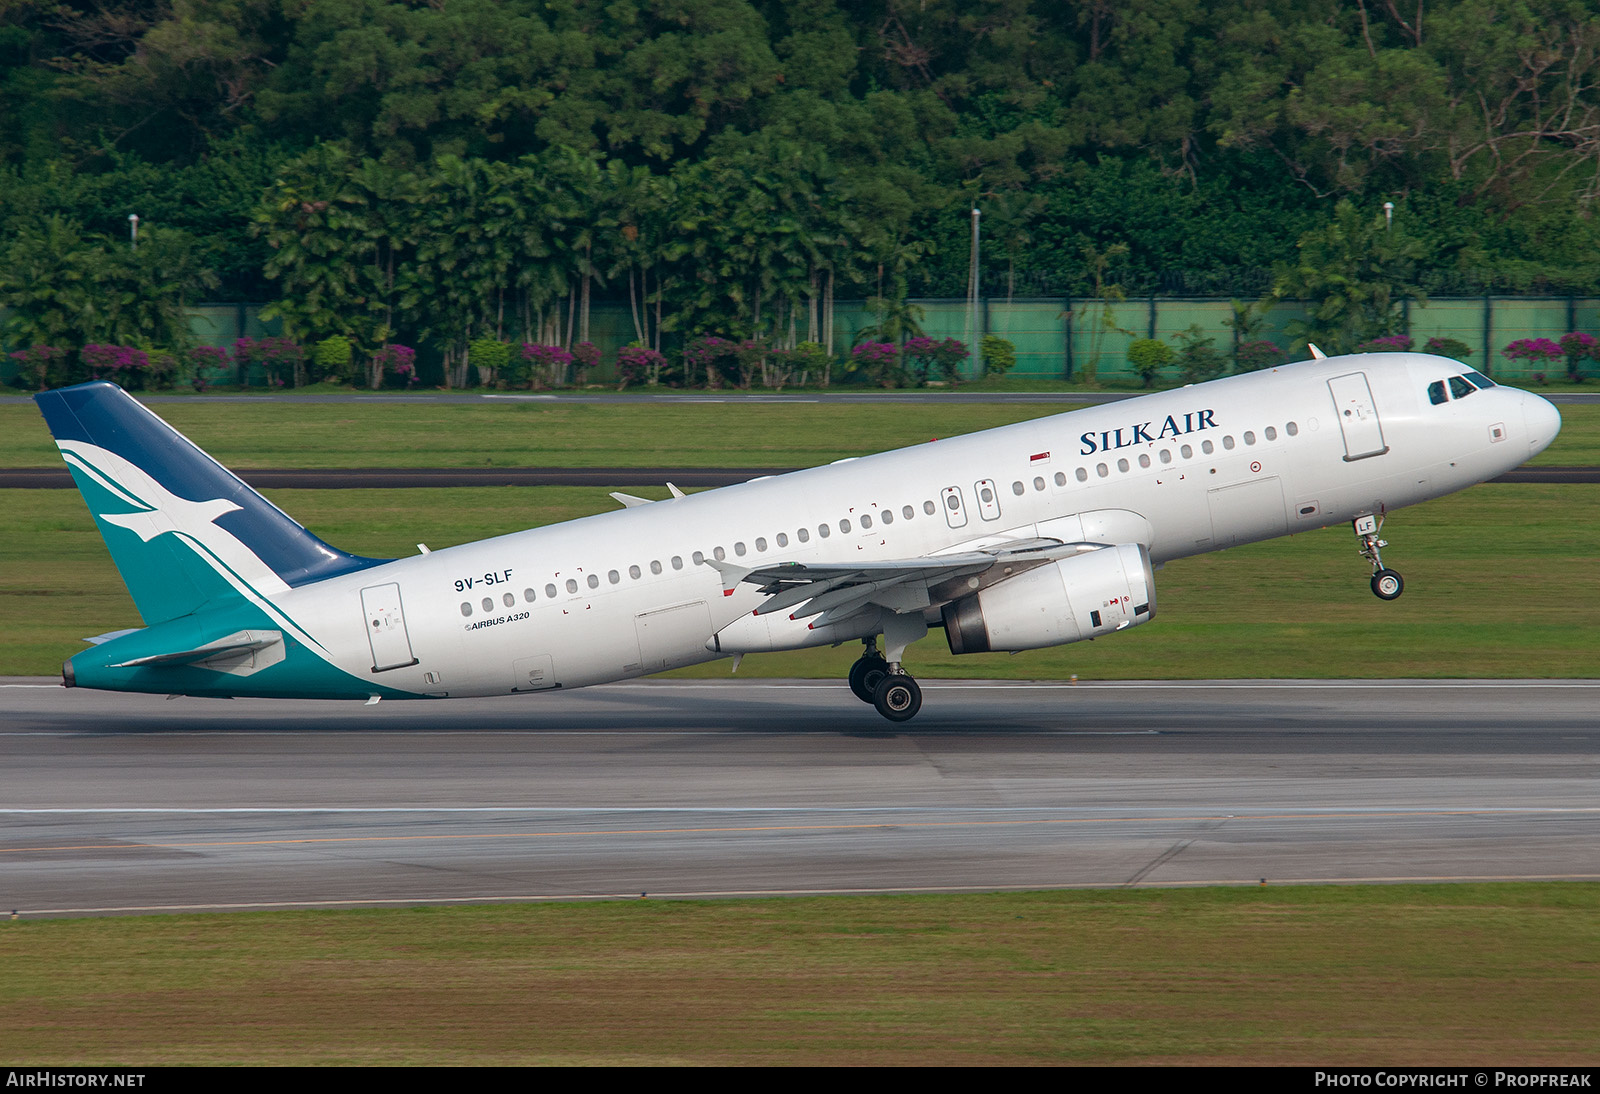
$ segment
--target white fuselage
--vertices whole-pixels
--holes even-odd
[[[1397,509],[1483,481],[1521,464],[1551,441],[1560,421],[1544,399],[1498,386],[1435,406],[1426,395],[1429,384],[1465,370],[1454,361],[1409,355],[1366,355],[1309,362],[1174,390],[436,551],[291,590],[273,599],[317,637],[344,670],[420,696],[484,695],[609,682],[715,658],[707,642],[763,602],[754,584],[739,584],[695,554],[740,567],[924,558],[1014,539],[1145,543],[1155,563]],[[369,637],[371,598],[389,596],[414,663],[372,672],[387,655]],[[793,648],[863,636],[822,631],[775,613],[759,648]],[[1364,375],[1370,405],[1351,409],[1348,376]]]

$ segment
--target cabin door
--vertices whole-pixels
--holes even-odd
[[[417,664],[418,660],[413,654],[404,618],[399,586],[396,582],[362,589],[361,596],[365,617],[365,626],[373,657],[373,665],[371,671],[375,673]]]
[[[1328,380],[1344,440],[1347,462],[1384,454],[1388,449],[1366,375],[1360,371]]]

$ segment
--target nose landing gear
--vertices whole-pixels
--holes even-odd
[[[1357,517],[1353,522],[1353,528],[1359,543],[1359,553],[1374,567],[1370,585],[1375,596],[1387,601],[1396,600],[1404,591],[1404,580],[1398,572],[1383,566],[1380,551],[1389,544],[1379,537],[1383,521],[1382,514]]]

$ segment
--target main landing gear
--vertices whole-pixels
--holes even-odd
[[[1359,543],[1359,552],[1373,567],[1371,586],[1373,593],[1381,599],[1388,601],[1396,600],[1404,591],[1404,581],[1399,573],[1383,566],[1380,550],[1389,544],[1378,537],[1384,520],[1381,515],[1367,515],[1357,518],[1352,524]]]
[[[884,634],[888,657],[877,649],[875,636],[864,640],[865,651],[851,667],[848,678],[851,690],[862,701],[872,704],[883,717],[894,722],[904,722],[915,716],[920,709],[922,700],[920,688],[914,679],[902,669],[900,660],[907,645],[926,634],[927,627],[920,615],[909,617],[896,615],[890,622]]]

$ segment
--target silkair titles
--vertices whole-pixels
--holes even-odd
[[[1213,409],[1184,413],[1180,419],[1177,415],[1168,415],[1153,434],[1157,422],[1150,421],[1108,431],[1086,432],[1080,436],[1081,455],[1091,455],[1099,451],[1107,451],[1140,444],[1153,442],[1215,427]]]

